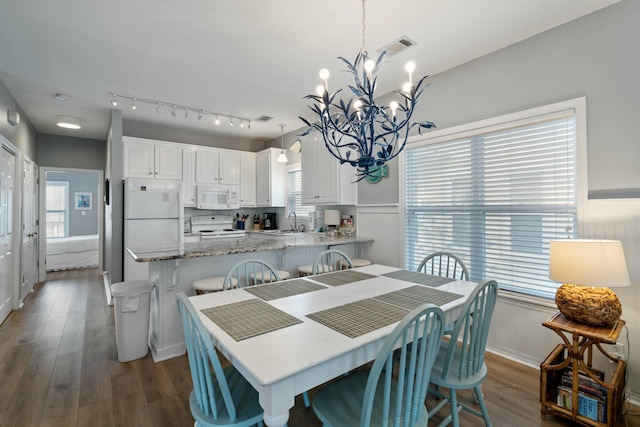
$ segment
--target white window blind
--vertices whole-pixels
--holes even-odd
[[[502,288],[544,297],[552,297],[558,285],[548,279],[549,240],[576,236],[576,149],[575,114],[572,110],[549,115],[542,118],[538,117],[457,134],[436,140],[413,144],[405,149],[405,267],[414,270],[425,256],[436,251],[449,251],[460,257],[468,267],[472,281],[496,279]]]
[[[309,212],[315,212],[315,206],[311,205],[302,205],[302,182],[301,165],[299,162],[288,167],[288,190],[287,213],[295,212],[297,218],[301,218],[308,217]]]

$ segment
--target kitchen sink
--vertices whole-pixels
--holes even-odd
[[[294,230],[262,230],[262,233],[266,234],[275,235],[290,235],[300,233],[300,231]]]

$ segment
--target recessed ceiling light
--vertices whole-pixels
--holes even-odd
[[[81,120],[78,118],[70,116],[57,116],[56,121],[57,126],[69,129],[80,129],[81,127]]]
[[[57,93],[59,94],[55,94],[55,99],[59,101],[66,101],[70,100],[70,96],[69,96],[65,94]]]

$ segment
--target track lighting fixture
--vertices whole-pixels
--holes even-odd
[[[118,105],[118,97],[130,101],[131,109],[136,110],[139,104],[153,104],[157,113],[160,114],[163,107],[167,107],[169,110],[172,117],[177,117],[176,109],[184,110],[184,117],[189,119],[189,113],[192,112],[197,114],[197,119],[200,120],[206,115],[210,115],[214,116],[214,125],[220,125],[220,118],[228,118],[230,126],[234,126],[236,120],[239,121],[241,128],[246,128],[251,129],[251,120],[246,118],[230,115],[218,112],[209,111],[202,108],[176,104],[162,101],[111,92],[110,91],[111,99],[110,103],[114,107]]]

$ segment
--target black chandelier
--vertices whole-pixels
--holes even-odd
[[[358,181],[377,172],[378,168],[397,156],[404,148],[411,129],[418,125],[419,130],[435,127],[434,123],[429,121],[409,123],[417,102],[426,85],[424,76],[414,85],[411,78],[416,65],[409,61],[404,68],[409,73],[409,81],[403,85],[403,89],[393,92],[401,97],[401,103],[393,101],[387,106],[376,104],[375,93],[377,82],[377,72],[382,65],[386,51],[381,53],[376,62],[370,59],[365,49],[365,0],[362,0],[363,45],[353,64],[343,57],[339,57],[347,66],[347,71],[354,75],[355,85],[348,85],[352,95],[349,100],[335,99],[342,89],[330,93],[328,87],[329,70],[325,69],[319,71],[323,84],[316,89],[317,95],[307,95],[304,99],[311,99],[316,102],[308,107],[317,115],[318,120],[312,122],[302,117],[298,117],[310,128],[300,136],[306,135],[315,130],[322,134],[325,144],[330,153],[342,163],[347,163],[357,168],[356,176]]]

